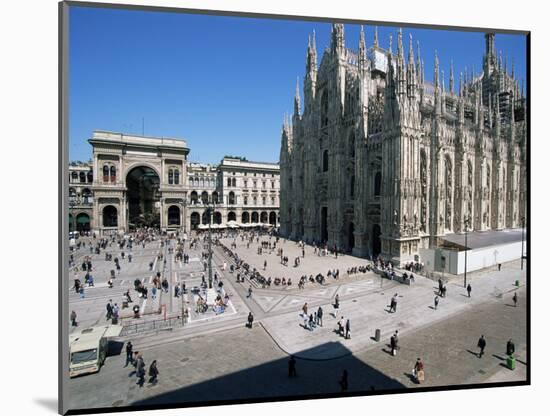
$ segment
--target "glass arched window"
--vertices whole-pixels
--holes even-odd
[[[76,181],[74,182],[78,181],[79,177],[78,178],[78,173],[73,171],[71,175],[73,181]]]
[[[227,181],[227,186],[230,187],[231,187],[231,178],[228,178]]]
[[[178,169],[175,169],[174,172],[174,184],[179,184],[179,180],[180,174]]]
[[[328,156],[328,150],[324,150],[323,152],[322,161],[322,168],[323,172],[327,172],[328,170],[328,162],[329,164]]]
[[[232,187],[236,187],[236,178],[232,178]]]
[[[86,181],[86,175],[85,173],[81,171],[79,174],[80,183],[85,183]]]
[[[87,179],[88,183],[92,183],[93,181],[93,172],[90,170],[87,174]]]
[[[352,131],[349,141],[349,154],[351,158],[355,158],[355,135]]]
[[[169,184],[173,184],[174,182],[174,173],[172,169],[169,169],[168,174],[168,182]]]
[[[116,170],[115,166],[111,166],[110,169],[110,181],[114,183],[115,181],[116,183]]]
[[[380,196],[381,192],[381,172],[376,172],[374,182],[374,196]]]
[[[234,201],[236,200],[234,192],[230,192],[229,195],[228,199],[228,203],[231,205],[233,205],[237,202]]]
[[[108,182],[109,180],[109,169],[108,165],[104,165],[103,168],[103,182]]]
[[[323,127],[327,125],[328,125],[328,91],[324,90],[321,97],[321,126]]]

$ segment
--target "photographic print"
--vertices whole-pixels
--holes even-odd
[[[61,413],[84,413],[334,397],[529,384],[529,277],[528,273],[529,175],[529,32],[262,15],[78,3],[61,3],[65,97],[62,117],[67,127],[62,144],[67,150],[62,167],[63,239],[61,296]]]

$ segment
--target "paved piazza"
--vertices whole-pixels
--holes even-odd
[[[413,388],[417,386],[412,379],[411,370],[417,357],[421,357],[426,367],[426,380],[422,385],[437,386],[526,379],[526,277],[518,261],[504,264],[501,271],[489,269],[467,275],[473,289],[469,299],[463,286],[463,276],[445,277],[447,281],[447,296],[441,299],[437,311],[432,306],[438,283],[418,275],[411,286],[384,279],[372,272],[347,276],[348,267],[367,265],[366,260],[348,256],[316,256],[310,246],[305,247],[305,256],[298,267],[293,267],[295,257],[301,256],[301,249],[295,242],[280,240],[279,245],[289,259],[289,266],[282,265],[275,251],[257,254],[259,245],[256,240],[247,248],[246,239],[225,237],[220,240],[227,248],[235,241],[237,254],[266,277],[292,278],[292,286],[264,288],[254,285],[251,298],[246,297],[251,282],[236,283],[236,274],[223,269],[223,263],[232,264],[219,246],[214,248],[213,265],[230,300],[228,308],[221,314],[196,312],[196,295],[189,293],[182,298],[174,298],[173,284],[184,281],[188,289],[200,285],[204,267],[200,256],[207,245],[184,251],[190,256],[189,265],[176,262],[168,249],[174,242],[162,246],[159,240],[133,247],[131,264],[126,255],[122,261],[119,247],[114,244],[105,250],[121,260],[121,274],[116,276],[114,287],[109,289],[106,282],[115,263],[105,260],[105,253],[91,254],[95,287],[86,287],[84,299],[71,290],[69,307],[78,314],[79,328],[105,323],[106,305],[110,298],[121,305],[123,293],[129,289],[134,303],[122,311],[123,335],[111,344],[115,347],[99,373],[75,378],[69,382],[70,407],[82,408],[267,397],[340,392],[338,380],[344,368],[349,372],[349,391]],[[156,358],[160,372],[158,384],[138,387],[132,366],[124,367],[125,357],[122,342],[132,341],[135,350],[142,352],[147,367]],[[306,301],[312,314],[320,305],[324,310],[323,325],[311,331],[304,328],[301,312]],[[326,276],[328,269],[340,269],[340,279],[327,278],[325,285],[307,282],[304,289],[297,288],[300,276],[321,273]],[[152,276],[159,272],[171,282],[168,293],[159,293],[156,299],[151,298]],[[516,346],[518,362],[515,372],[504,366],[506,340],[512,338]],[[351,322],[351,339],[344,339],[334,331],[341,316]],[[298,377],[292,380],[286,376],[289,354],[296,356]],[[140,279],[149,289],[148,300],[140,299],[133,287],[135,279]],[[395,357],[389,353],[389,338],[398,329],[400,349]],[[482,333],[487,339],[486,353],[482,359],[477,357],[477,340]],[[86,246],[74,252],[77,266],[90,251]],[[398,295],[397,312],[389,313],[389,301],[394,294]],[[144,317],[133,319],[131,309],[134,304],[139,304]],[[172,326],[163,325],[164,314],[157,311],[165,304],[167,318],[174,318]],[[185,325],[181,325],[181,308],[189,308],[190,315]],[[255,317],[253,329],[245,328],[246,318],[250,311]],[[336,294],[340,299],[340,307],[337,311],[333,305]],[[376,328],[381,330],[381,342],[374,340]],[[258,240],[275,242],[275,237],[260,236]],[[514,293],[518,293],[518,306],[514,308],[512,300]],[[166,264],[156,257],[163,253]],[[152,271],[148,270],[151,260],[155,263]],[[77,272],[82,282],[84,273]]]

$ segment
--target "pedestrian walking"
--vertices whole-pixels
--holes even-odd
[[[157,361],[155,360],[154,359],[149,368],[149,369],[148,373],[150,377],[149,382],[150,383],[154,385],[157,383],[157,379],[159,372],[157,366]]]
[[[145,364],[141,354],[137,354],[136,367],[136,375],[138,379],[138,381],[136,384],[142,387],[145,381]]]
[[[111,319],[113,310],[112,299],[110,299],[106,306],[107,313],[106,315],[106,319],[109,320]]]
[[[288,376],[289,378],[298,376],[297,375],[296,368],[296,361],[294,357],[294,356],[291,355],[289,360],[288,363]]]
[[[350,321],[349,319],[346,320],[345,329],[345,339],[349,339],[351,338]]]
[[[470,284],[469,285],[468,283],[467,288],[468,297],[471,297],[471,294],[472,288]]]
[[[263,270],[265,271],[267,267],[267,262],[265,259],[264,264]]]
[[[252,286],[249,286],[248,293],[247,297],[250,298],[252,297]]]
[[[343,316],[341,316],[341,318],[338,322],[338,333],[340,336],[344,336],[345,325],[345,321]]]
[[[253,324],[254,318],[252,312],[249,312],[248,319],[247,317],[248,324],[247,326],[251,329]]]
[[[323,310],[320,305],[317,311],[317,324],[321,326],[321,327],[323,326],[322,324]]]
[[[126,362],[125,367],[127,367],[129,363],[132,364],[134,363],[133,354],[133,346],[131,342],[129,340],[126,345]]]
[[[515,346],[511,339],[509,339],[506,345],[506,354],[511,357],[512,357],[515,351]]]
[[[416,381],[416,382],[420,384],[425,379],[424,370],[424,365],[420,358],[417,358],[417,360],[414,366],[413,371],[413,375]]]
[[[397,304],[397,293],[391,298],[390,305],[390,313],[396,312]]]
[[[340,386],[341,388],[341,392],[346,392],[348,389],[348,374],[347,370],[344,369],[341,377],[339,381]]]
[[[394,356],[396,355],[398,340],[395,332],[391,337],[390,339],[391,355]]]
[[[303,305],[302,309],[303,313],[303,315],[308,316],[308,306],[307,302]]]
[[[518,292],[515,292],[512,301],[513,299],[514,305],[516,308],[517,306],[518,300],[517,293]]]
[[[439,300],[439,296],[436,295],[434,299],[434,308],[436,311],[438,306]]]
[[[481,337],[479,338],[477,346],[480,348],[479,354],[479,358],[481,358],[484,353],[484,350],[486,346],[486,341],[483,334]]]
[[[337,294],[335,298],[334,308],[337,309],[339,308],[339,295]]]
[[[76,323],[77,316],[76,312],[73,310],[70,315],[70,321],[71,319],[72,326],[77,326],[77,321]]]

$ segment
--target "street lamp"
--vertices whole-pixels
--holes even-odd
[[[208,267],[208,271],[209,275],[208,279],[209,283],[209,287],[211,290],[212,286],[212,280],[213,282],[212,273],[212,245],[211,224],[213,219],[213,215],[215,207],[214,203],[208,205],[206,210],[208,219],[209,220],[208,224],[209,240],[209,248]]]
[[[464,221],[465,231],[465,242],[464,246],[465,246],[464,267],[464,288],[466,288],[467,284],[467,252],[468,248],[467,243],[468,232],[469,222],[470,222],[469,217],[465,217]]]
[[[183,231],[185,235],[186,233],[186,213],[187,201],[186,196],[185,196],[182,201],[182,213]]]
[[[522,220],[522,238],[521,257],[521,270],[523,270],[524,251],[524,239],[525,221],[525,217],[522,217],[521,222]]]

